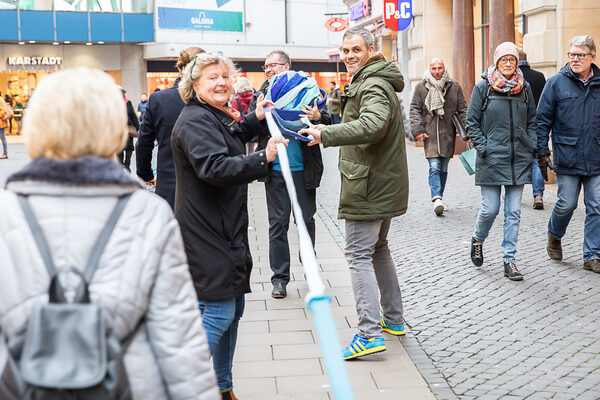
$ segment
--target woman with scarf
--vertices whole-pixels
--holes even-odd
[[[259,121],[265,118],[263,107],[272,104],[261,97],[256,111],[241,117],[239,111],[226,107],[233,89],[233,79],[236,69],[231,60],[215,54],[202,53],[198,55],[184,68],[178,90],[185,105],[173,129],[171,144],[176,173],[175,216],[181,227],[190,270],[198,298],[215,370],[223,399],[233,399],[232,363],[237,337],[238,323],[244,309],[244,294],[250,292],[249,283],[252,261],[248,243],[247,184],[252,181],[269,173],[270,165],[277,153],[276,142],[288,143],[282,138],[272,138],[265,149],[246,155],[244,143],[252,139],[262,127]]]
[[[472,93],[467,113],[467,131],[477,152],[475,184],[481,187],[482,204],[477,219],[471,243],[471,259],[474,265],[479,266],[483,264],[483,244],[500,209],[501,189],[504,185],[504,217],[502,249],[503,255],[504,275],[513,281],[522,280],[523,276],[516,267],[515,258],[520,219],[521,198],[524,184],[532,184],[532,166],[531,162],[536,146],[536,110],[532,92],[521,71],[517,66],[518,52],[516,45],[510,42],[503,42],[494,51],[494,65],[490,66],[482,75],[483,80],[476,85]]]

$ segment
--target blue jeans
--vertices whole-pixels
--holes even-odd
[[[341,118],[339,114],[330,114],[331,120],[332,120],[332,124],[337,124],[341,123]]]
[[[429,166],[429,183],[431,194],[431,200],[442,199],[444,191],[448,173],[447,174],[448,168],[449,158],[439,157],[435,158],[428,158]]]
[[[540,170],[538,166],[537,158],[534,158],[533,163],[532,177],[533,181],[532,186],[533,192],[533,196],[539,195],[543,195],[545,187],[545,183]]]
[[[199,301],[199,307],[203,317],[203,326],[206,332],[210,350],[213,360],[213,365],[220,390],[223,391],[233,389],[232,366],[237,337],[239,321],[243,314],[245,304],[244,295],[233,298],[217,301]]]
[[[503,260],[506,262],[515,262],[515,257],[520,220],[521,200],[524,185],[505,185],[503,239],[501,247],[503,254]],[[483,242],[487,237],[495,219],[500,210],[501,188],[500,184],[492,186],[481,186],[482,205],[479,212],[473,237],[477,242]]]
[[[7,153],[7,142],[5,134],[5,128],[1,128],[0,131],[0,140],[2,141],[3,151],[5,153]]]
[[[565,234],[574,210],[576,209],[579,195],[582,185],[584,189],[584,203],[586,207],[586,215],[584,227],[584,241],[583,246],[584,262],[594,259],[600,258],[600,175],[594,176],[564,175],[557,173],[558,199],[553,209],[548,226],[548,233],[555,239],[561,239]]]

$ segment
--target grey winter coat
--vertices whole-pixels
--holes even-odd
[[[435,158],[439,157],[452,158],[454,154],[455,140],[457,133],[452,121],[452,114],[457,113],[464,122],[466,118],[467,104],[461,86],[457,81],[451,80],[446,84],[443,91],[445,100],[443,116],[429,113],[425,104],[425,102],[428,92],[424,79],[416,86],[411,103],[410,109],[411,131],[414,137],[422,133],[426,133],[429,137],[424,140],[424,147],[426,158]]]
[[[475,185],[520,185],[532,183],[532,162],[536,146],[537,135],[536,130],[536,107],[530,85],[526,81],[523,90],[516,95],[505,94],[494,91],[490,91],[485,112],[482,108],[488,96],[489,85],[487,81],[487,70],[482,75],[483,80],[477,83],[472,93],[467,113],[467,120],[466,125],[468,133],[477,152],[475,181]]]
[[[145,318],[125,356],[125,363],[134,400],[220,400],[204,332],[178,226],[169,206],[163,199],[140,189],[140,185],[114,161],[90,157],[75,160],[61,161],[39,158],[8,179],[7,190],[0,192],[0,253],[2,257],[0,272],[0,328],[9,338],[25,323],[35,304],[48,301],[49,277],[15,193],[29,194],[30,203],[47,239],[57,268],[69,266],[83,268],[95,241],[118,197],[128,193],[132,195],[110,239],[89,287],[92,302],[102,305],[108,322],[121,340],[131,332],[141,318]],[[5,361],[6,348],[0,342],[0,371]]]

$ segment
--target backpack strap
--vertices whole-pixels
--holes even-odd
[[[87,283],[91,282],[91,280],[96,269],[99,261],[119,219],[131,195],[120,196],[105,225],[101,231],[93,247],[84,270],[83,275]]]
[[[28,201],[27,195],[17,194],[19,202],[38,248],[47,270],[50,277],[53,277],[56,273],[56,269],[48,243],[39,224],[37,219]]]
[[[486,94],[484,101],[481,108],[481,112],[484,112],[487,108],[491,93],[492,88],[491,87],[488,82]]]
[[[93,247],[86,266],[83,272],[83,276],[86,282],[89,283],[96,269],[98,262],[119,219],[130,197],[130,194],[119,197],[119,198],[108,219]],[[49,246],[42,229],[28,200],[28,196],[23,194],[17,194],[19,202],[43,260],[46,266],[49,276],[52,277],[56,275],[56,269]]]

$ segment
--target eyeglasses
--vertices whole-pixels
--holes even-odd
[[[274,69],[276,65],[280,65],[281,66],[286,65],[286,63],[272,63],[270,64],[261,66],[263,71],[269,70],[270,69]]]
[[[578,60],[582,60],[588,55],[592,55],[592,53],[576,53],[568,52],[567,55],[569,59],[573,59],[577,58]]]
[[[517,60],[513,57],[508,57],[506,58],[501,58],[499,61],[499,63],[506,64],[516,64],[517,62]]]

